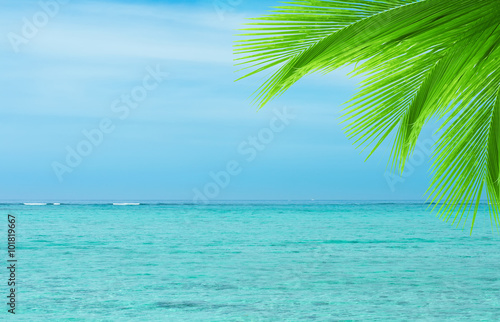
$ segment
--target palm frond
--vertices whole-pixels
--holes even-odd
[[[500,73],[497,69],[500,57],[500,3],[496,0],[384,0],[371,1],[299,0],[285,3],[249,26],[236,45],[237,63],[251,70],[242,78],[270,69],[275,69],[274,73],[256,92],[255,101],[261,107],[274,98],[281,95],[302,77],[315,72],[326,73],[348,65],[356,65],[352,75],[360,75],[364,77],[358,92],[348,103],[343,119],[347,136],[363,149],[370,148],[369,157],[393,132],[395,136],[391,158],[393,166],[403,172],[406,161],[412,154],[423,126],[433,117],[442,119],[443,130],[434,152],[433,177],[429,191],[431,200],[440,204],[439,212],[444,220],[452,219],[458,224],[467,218],[466,212],[473,210],[472,226],[482,192],[486,186],[493,224],[500,225],[498,204],[500,197],[500,128],[499,95]]]

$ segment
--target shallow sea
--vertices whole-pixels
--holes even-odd
[[[5,241],[4,254],[0,259],[7,264],[7,213],[15,215],[17,223],[16,320],[27,321],[305,321],[378,320],[387,321],[500,320],[500,234],[492,232],[487,211],[481,209],[472,237],[468,229],[457,229],[437,219],[424,204],[410,203],[237,203],[213,204],[215,205],[153,204],[133,206],[115,206],[108,204],[70,204],[35,206],[16,204],[0,204],[4,224],[0,224],[0,239]],[[7,297],[7,269],[2,269],[0,293]],[[9,318],[7,305],[3,303],[0,319]]]

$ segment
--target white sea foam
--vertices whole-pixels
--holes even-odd
[[[140,203],[113,203],[113,205],[118,206],[123,206],[136,205],[140,205]]]
[[[35,206],[47,205],[47,203],[24,203],[24,205]]]
[[[53,205],[60,205],[60,203],[53,203]]]

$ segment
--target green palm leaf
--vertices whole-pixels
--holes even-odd
[[[433,155],[432,178],[429,197],[444,220],[453,219],[452,223],[466,222],[471,210],[473,227],[481,195],[486,188],[492,223],[499,225],[500,171],[500,72],[497,68],[500,57],[500,0],[371,0],[347,1],[323,0],[298,0],[285,3],[270,13],[250,23],[235,46],[237,64],[250,71],[242,78],[270,69],[274,74],[255,92],[255,101],[260,107],[283,93],[302,77],[315,72],[326,73],[345,66],[354,65],[353,75],[364,75],[358,92],[348,103],[343,117],[346,133],[360,148],[370,148],[369,157],[391,134],[395,135],[391,158],[393,166],[402,172],[406,161],[412,154],[423,126],[433,117],[441,120],[440,136]]]

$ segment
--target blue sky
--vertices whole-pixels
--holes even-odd
[[[429,180],[428,152],[422,150],[423,159],[412,162],[414,166],[402,180],[387,176],[388,144],[368,160],[346,139],[339,120],[341,105],[354,93],[359,80],[346,77],[348,70],[341,70],[326,76],[312,76],[300,82],[288,92],[259,111],[251,104],[250,95],[268,75],[260,75],[234,83],[240,75],[233,66],[232,43],[244,18],[262,14],[275,1],[74,1],[59,5],[45,22],[39,1],[4,1],[0,15],[1,27],[0,54],[2,103],[0,113],[1,192],[2,200],[81,200],[85,199],[128,200],[189,200],[208,186],[210,200],[225,199],[356,199],[423,199]],[[114,128],[70,171],[61,171],[61,165],[67,166],[68,147],[75,150],[87,139],[82,132],[96,130],[104,119]],[[148,70],[155,69],[168,74],[150,90],[142,91],[147,95],[125,116],[112,109],[113,102],[133,93],[139,96],[143,80],[149,74]],[[296,116],[278,130],[269,132],[271,122],[285,110]],[[251,160],[248,139],[260,136],[265,139]],[[221,175],[231,161],[237,162],[238,174]],[[38,19],[37,32],[23,36],[33,19]],[[210,173],[220,174],[219,182]],[[246,145],[247,154],[240,151]]]

